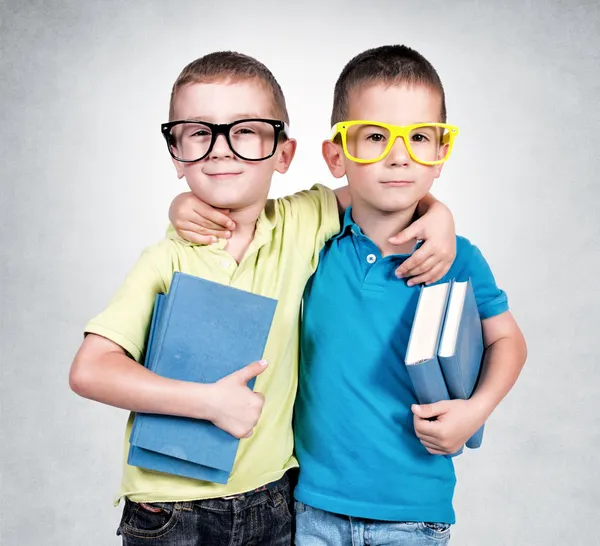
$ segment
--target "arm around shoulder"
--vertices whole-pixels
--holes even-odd
[[[316,184],[309,190],[305,190],[276,200],[280,218],[286,225],[285,232],[290,239],[289,244],[294,245],[301,255],[312,261],[315,268],[317,257],[327,240],[328,240],[340,231],[340,221],[338,199],[334,191],[320,184]]]

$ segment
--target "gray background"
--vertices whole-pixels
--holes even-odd
[[[333,83],[346,61],[363,49],[387,43],[405,43],[421,51],[437,68],[446,87],[449,119],[461,128],[454,154],[433,192],[454,211],[458,230],[478,244],[490,262],[528,341],[530,357],[518,384],[489,420],[483,448],[458,458],[454,545],[599,545],[600,473],[597,467],[600,444],[597,399],[600,376],[599,220],[600,188],[591,167],[600,150],[600,9],[597,2],[422,2],[379,1],[295,2],[132,2],[2,2],[0,14],[1,38],[0,341],[2,405],[1,545],[114,545],[120,510],[111,506],[120,479],[122,438],[127,413],[85,400],[68,391],[67,374],[87,319],[102,309],[142,250],[164,236],[169,200],[181,190],[159,132],[159,123],[166,121],[171,84],[186,63],[214,49],[235,49],[255,56],[270,67],[284,88],[300,150],[289,173],[274,180],[273,197],[304,188],[318,180],[334,185],[320,156],[320,141],[328,136]]]

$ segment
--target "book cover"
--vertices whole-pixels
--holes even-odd
[[[421,288],[409,339],[405,360],[406,368],[414,389],[419,404],[429,404],[444,400],[449,400],[450,396],[437,356],[439,343],[442,333],[445,315],[450,291],[451,283],[443,283],[435,285],[427,286]],[[459,451],[449,456],[459,455],[463,450],[462,446]]]
[[[268,335],[277,304],[276,300],[182,273],[175,272],[168,295],[157,297],[145,363],[154,373],[173,379],[212,383],[262,358]],[[134,451],[130,455],[132,461],[139,461],[140,453],[144,460],[157,460],[155,454],[160,454],[217,470],[230,473],[235,457],[239,440],[208,421],[165,415],[138,413],[135,418],[129,444],[152,453]],[[248,383],[248,388],[254,388],[253,380]],[[177,465],[171,461],[171,469]]]
[[[439,361],[451,399],[469,399],[475,390],[480,373],[484,349],[481,321],[471,281],[453,282],[451,290],[441,339],[438,352]],[[467,447],[472,448],[481,447],[484,425],[466,443]]]

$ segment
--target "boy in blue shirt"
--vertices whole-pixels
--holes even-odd
[[[320,257],[319,266],[304,292],[300,379],[295,411],[295,441],[300,473],[296,492],[296,543],[300,546],[318,544],[443,544],[449,541],[450,526],[455,520],[452,504],[455,481],[452,459],[438,456],[455,452],[482,425],[516,380],[525,360],[526,348],[521,332],[508,310],[506,294],[498,288],[483,255],[467,240],[457,236],[457,255],[450,270],[441,281],[471,279],[482,320],[486,349],[483,372],[473,398],[419,406],[403,363],[419,291],[396,277],[393,271],[413,254],[416,240],[394,245],[389,238],[411,225],[420,199],[426,195],[450,154],[457,128],[446,124],[445,93],[435,69],[420,54],[404,46],[387,46],[363,52],[348,63],[336,83],[332,120],[334,139],[323,143],[323,155],[334,177],[347,176],[352,206],[346,211],[341,232],[327,243]]]
[[[428,192],[450,154],[457,128],[446,124],[444,89],[434,67],[417,52],[403,46],[386,46],[366,51],[351,60],[341,73],[335,88],[332,121],[334,139],[323,143],[323,155],[334,177],[347,177],[353,206],[347,210],[342,229],[323,249],[318,269],[305,289],[299,390],[296,402],[294,427],[297,457],[301,468],[296,492],[296,544],[446,544],[455,518],[452,506],[455,478],[452,459],[440,455],[455,453],[485,421],[514,384],[526,359],[525,341],[508,308],[506,294],[497,287],[491,271],[477,247],[458,236],[456,259],[442,281],[471,279],[481,318],[486,349],[482,375],[473,398],[419,406],[403,363],[419,292],[395,277],[392,273],[411,254],[416,241],[400,245],[389,244],[388,237],[411,223],[419,199]]]

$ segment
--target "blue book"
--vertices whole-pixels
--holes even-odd
[[[481,321],[471,281],[453,282],[448,303],[441,340],[439,345],[438,354],[439,361],[451,399],[469,399],[475,390],[480,373],[484,349]],[[465,444],[470,448],[479,448],[482,442],[484,425]]]
[[[226,484],[229,477],[229,472],[194,463],[145,449],[131,444],[128,456],[128,464],[151,470],[163,472],[211,482]],[[161,316],[165,298],[165,294],[156,294],[151,324],[146,349],[144,363],[146,367],[150,368],[150,362],[152,358],[152,350],[155,345],[154,340]],[[137,433],[141,420],[135,417],[131,436]]]
[[[448,391],[437,355],[439,343],[441,338],[451,283],[442,283],[421,288],[409,339],[405,360],[406,368],[414,389],[419,404],[429,404],[444,400],[449,400],[450,396]],[[462,454],[462,447],[456,453],[446,456],[451,457]]]
[[[212,383],[262,358],[277,303],[275,300],[189,275],[176,272],[173,277],[169,294],[157,296],[144,365],[159,375],[173,379]],[[234,462],[239,440],[208,421],[165,415],[138,413],[135,417],[130,440],[129,464],[160,471],[226,483]],[[254,379],[247,386],[254,388]]]
[[[155,471],[182,476],[194,479],[224,484],[228,482],[230,471],[220,470],[156,452],[131,445],[128,457],[128,464]]]

